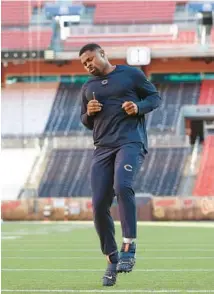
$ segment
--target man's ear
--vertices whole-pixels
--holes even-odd
[[[101,57],[105,57],[105,53],[103,49],[100,50]]]

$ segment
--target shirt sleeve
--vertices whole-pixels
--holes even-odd
[[[153,84],[148,80],[142,70],[136,69],[135,78],[136,91],[141,100],[141,101],[136,103],[138,107],[138,115],[141,116],[150,112],[157,108],[161,105],[161,98],[157,90]]]
[[[81,113],[80,118],[83,125],[87,128],[91,130],[93,130],[94,122],[94,117],[92,116],[88,116],[87,111],[87,106],[88,102],[85,95],[85,88],[84,85],[81,91]]]

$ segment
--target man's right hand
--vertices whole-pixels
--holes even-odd
[[[92,101],[91,99],[87,105],[87,112],[88,116],[91,116],[96,114],[96,113],[101,111],[102,110],[102,106],[104,106],[98,101],[94,99]]]

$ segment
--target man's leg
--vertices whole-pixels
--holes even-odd
[[[120,217],[122,230],[124,241],[123,243],[117,268],[118,272],[127,272],[131,271],[135,263],[135,243],[131,241],[136,238],[137,232],[136,206],[135,199],[135,194],[133,189],[133,185],[137,174],[143,161],[145,155],[144,150],[141,144],[135,143],[131,143],[123,146],[119,150],[116,155],[115,166],[114,182],[114,186],[115,192],[117,196],[119,207]]]
[[[91,183],[93,194],[92,200],[93,206],[94,221],[96,230],[100,239],[101,249],[103,253],[107,256],[108,266],[105,274],[103,278],[103,286],[113,286],[116,282],[116,267],[118,260],[118,256],[117,247],[115,239],[115,232],[114,223],[112,218],[110,214],[110,208],[114,197],[113,188],[114,166],[114,157],[113,152],[105,148],[97,148],[94,153],[91,169]]]

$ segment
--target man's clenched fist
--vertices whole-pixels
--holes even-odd
[[[92,101],[91,99],[87,105],[87,112],[88,116],[91,116],[96,114],[96,112],[98,112],[102,110],[102,106],[104,106],[98,101],[94,99]]]
[[[125,110],[128,115],[136,115],[138,112],[138,107],[134,102],[130,101],[127,101],[123,103],[122,108]]]

